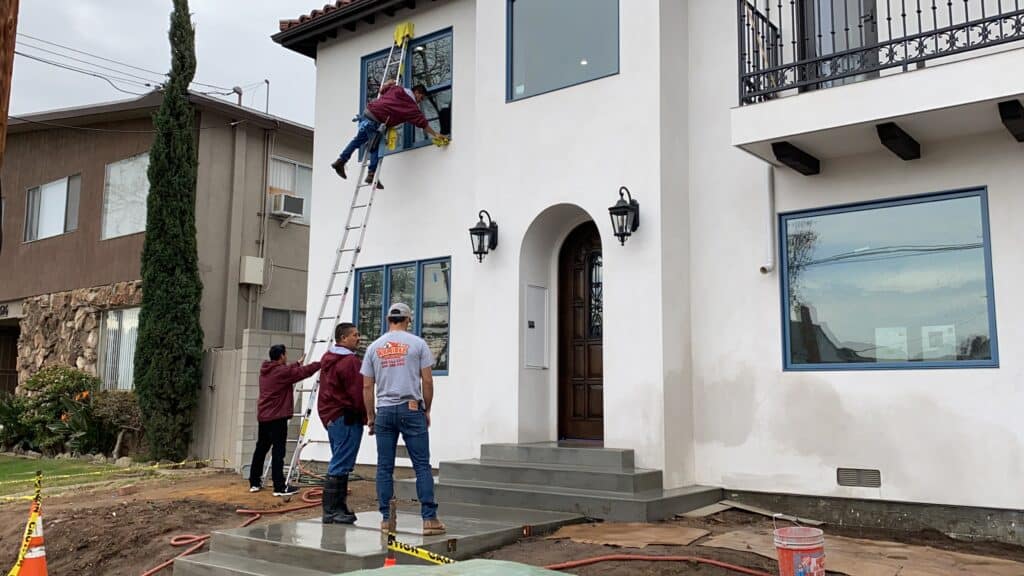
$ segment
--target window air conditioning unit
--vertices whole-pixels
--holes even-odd
[[[285,218],[295,218],[302,217],[304,206],[304,198],[289,194],[280,193],[272,195],[272,215]]]

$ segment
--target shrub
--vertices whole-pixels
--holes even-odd
[[[0,448],[7,450],[17,447],[27,448],[31,447],[31,435],[30,430],[23,421],[23,416],[26,409],[26,398],[19,396],[4,394],[0,396]]]
[[[97,378],[79,370],[65,366],[51,366],[41,370],[28,379],[24,385],[25,393],[21,423],[28,429],[30,447],[49,454],[62,452],[75,433],[89,433],[87,420],[88,414],[80,415],[71,427],[70,420],[80,412],[87,409],[81,406],[84,400],[101,387],[101,381]]]
[[[136,396],[133,391],[101,391],[94,396],[92,407],[94,416],[103,428],[109,431],[112,439],[110,444],[102,449],[105,453],[113,451],[113,456],[121,456],[128,452],[128,446],[138,449],[138,444],[142,437],[143,428],[141,411]],[[127,434],[133,442],[126,445],[124,439]]]

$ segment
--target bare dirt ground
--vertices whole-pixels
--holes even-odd
[[[596,556],[615,554],[696,556],[718,560],[776,575],[778,569],[776,561],[754,554],[699,546],[705,537],[688,546],[651,546],[641,549],[631,549],[578,543],[567,540],[549,540],[542,538],[530,538],[487,554],[487,558],[520,562],[540,566]],[[938,532],[930,531],[911,533],[871,529],[848,529],[825,526],[826,538],[826,552],[828,535],[893,541],[1024,562],[1024,548],[1000,543],[983,542],[973,543],[954,540]],[[608,562],[566,571],[581,576],[623,576],[639,574],[659,576],[678,575],[735,576],[736,572],[713,566],[668,562],[631,562]],[[772,524],[771,519],[737,510],[728,510],[709,517],[697,519],[678,519],[669,522],[685,526],[701,528],[714,535],[740,529],[770,528]]]
[[[246,482],[236,474],[209,470],[174,470],[143,478],[125,479],[73,489],[55,489],[44,496],[44,523],[48,565],[51,575],[138,575],[185,550],[169,546],[170,537],[185,533],[202,534],[238,526],[249,517],[235,513],[238,508],[273,510],[304,504],[298,496],[286,504],[266,491],[249,494]],[[700,547],[698,543],[688,546],[652,546],[642,549],[628,549],[535,538],[530,538],[484,555],[488,558],[516,561],[540,566],[606,554],[689,555],[711,558],[770,573],[777,571],[774,561],[754,554]],[[995,543],[970,543],[955,541],[935,532],[907,533],[826,527],[826,534],[897,541],[1024,562],[1024,548]],[[583,576],[621,576],[634,574],[723,576],[736,574],[718,567],[676,563],[612,562],[566,571]],[[28,502],[0,503],[0,570],[13,564],[28,511]],[[733,509],[707,518],[673,520],[676,524],[701,528],[716,534],[738,529],[768,527],[772,520]],[[367,480],[352,481],[349,503],[357,512],[376,509],[373,467],[359,467],[357,473]],[[264,515],[258,524],[317,517],[318,506],[285,514]],[[412,477],[411,470],[398,469],[396,477]]]
[[[273,510],[305,504],[297,495],[287,504],[267,490],[249,494],[247,482],[234,473],[209,470],[175,470],[144,478],[122,480],[72,489],[68,488],[54,489],[55,496],[44,491],[43,512],[45,545],[49,572],[56,575],[137,575],[177,555],[186,548],[172,548],[168,543],[172,537],[184,533],[200,535],[241,525],[249,516],[236,513],[239,508]],[[0,569],[5,570],[14,563],[28,513],[29,502],[0,503]],[[373,468],[359,467],[356,473],[371,480],[351,481],[349,503],[357,512],[377,509]],[[257,524],[318,517],[321,509],[317,506],[294,512],[264,515]],[[411,471],[397,469],[396,477],[411,477]],[[170,568],[160,574],[171,575]]]

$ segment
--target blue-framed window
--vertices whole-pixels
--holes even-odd
[[[364,352],[367,345],[387,330],[386,317],[387,307],[396,302],[406,303],[412,308],[414,316],[411,330],[426,341],[435,358],[434,372],[443,375],[449,370],[451,271],[450,258],[435,259],[400,263],[359,269],[356,275],[356,289],[355,298],[357,325],[363,338],[360,344],[360,353]]]
[[[619,73],[619,0],[507,0],[507,101],[518,100]]]
[[[427,87],[428,95],[420,105],[432,128],[443,134],[451,135],[453,39],[452,29],[449,28],[412,40],[407,51],[405,64],[402,68],[402,85],[410,89],[419,83]],[[377,96],[384,73],[390,48],[362,57],[360,112],[364,110],[368,102]],[[406,124],[398,128],[399,137],[395,152],[431,144],[431,140],[422,129]],[[394,79],[398,71],[398,63],[394,62],[388,70],[387,79]]]
[[[780,215],[782,273],[784,366],[788,370],[815,370],[998,367],[997,338],[986,189],[976,189]]]

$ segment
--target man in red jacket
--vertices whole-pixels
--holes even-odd
[[[388,80],[381,88],[379,97],[368,104],[359,121],[356,135],[340,154],[338,159],[330,166],[343,178],[347,178],[344,166],[354,152],[368,142],[372,142],[383,124],[388,128],[395,127],[407,122],[423,130],[433,138],[442,138],[441,134],[433,130],[425,116],[418,106],[427,95],[427,89],[421,83],[409,90],[396,84],[393,80]],[[366,183],[372,183],[379,161],[379,143],[369,149],[370,159]],[[384,188],[378,180],[377,189]]]
[[[340,323],[335,329],[335,343],[324,355],[321,360],[322,369],[317,404],[319,416],[328,433],[332,452],[323,493],[323,523],[353,524],[357,518],[347,506],[347,496],[349,475],[353,470],[363,435],[363,427],[367,420],[362,391],[363,381],[360,373],[361,361],[354,353],[359,343],[360,335],[355,325],[350,323]]]
[[[272,447],[272,458],[271,462],[275,496],[290,496],[299,490],[285,484],[283,469],[286,449],[288,420],[294,415],[293,386],[314,374],[321,366],[317,361],[303,367],[304,354],[297,363],[289,364],[284,344],[275,344],[269,350],[269,360],[263,362],[260,372],[257,414],[258,426],[258,440],[252,459],[250,470],[250,492],[258,492],[262,487],[262,477],[264,462],[267,452]]]

